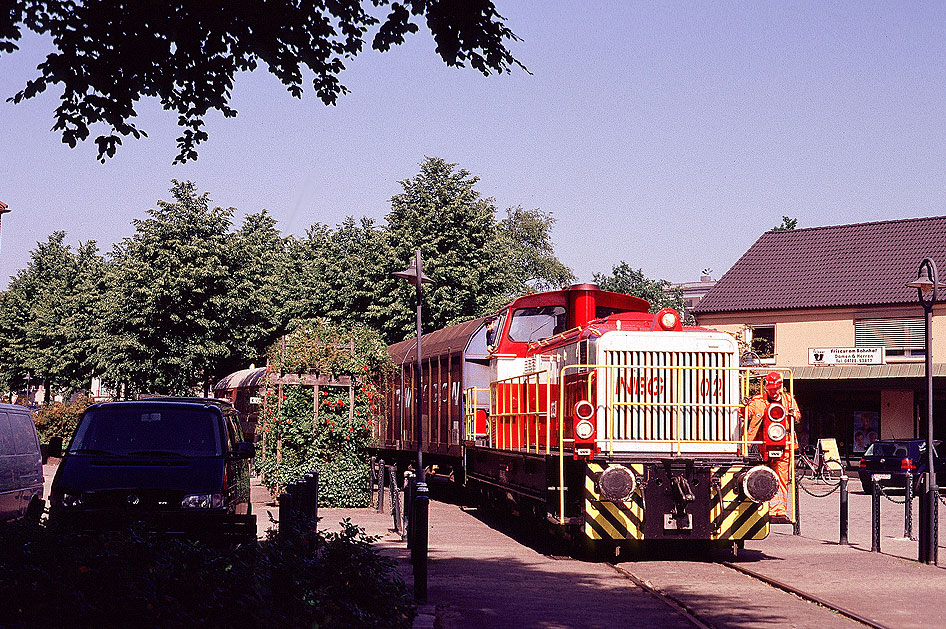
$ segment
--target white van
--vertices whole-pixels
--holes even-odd
[[[44,482],[41,450],[33,420],[29,409],[22,406],[0,403],[0,522],[25,517],[38,521],[45,506],[43,498]]]

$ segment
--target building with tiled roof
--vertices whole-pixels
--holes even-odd
[[[733,332],[745,340],[749,360],[793,369],[795,390],[804,414],[801,439],[833,437],[843,444],[849,454],[856,454],[873,438],[915,437],[925,435],[926,402],[924,313],[916,289],[905,285],[916,278],[922,259],[932,258],[940,271],[940,282],[946,282],[946,216],[934,217],[765,232],[702,299],[693,312],[701,325]],[[933,308],[932,346],[935,438],[946,439],[946,304],[940,303]],[[946,289],[939,290],[939,301],[946,302]]]

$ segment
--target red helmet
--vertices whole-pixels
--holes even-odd
[[[774,371],[767,374],[764,380],[764,385],[767,390],[772,391],[777,391],[781,389],[783,384],[783,377],[777,372]]]

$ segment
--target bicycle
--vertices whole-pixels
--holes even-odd
[[[834,458],[827,458],[820,447],[809,446],[798,451],[795,461],[795,472],[796,480],[805,491],[814,496],[822,497],[832,493],[839,484],[844,471],[842,464]]]

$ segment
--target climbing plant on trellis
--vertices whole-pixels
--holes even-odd
[[[376,429],[374,419],[383,400],[377,393],[377,383],[393,368],[385,345],[379,334],[364,326],[338,328],[326,320],[321,319],[301,324],[269,349],[266,381],[262,391],[264,403],[258,427],[260,442],[256,464],[264,485],[274,494],[313,468],[318,468],[320,479],[319,503],[324,506],[366,506],[368,502],[368,448],[375,441]]]

